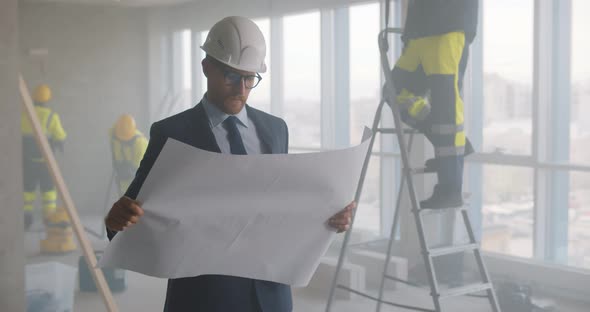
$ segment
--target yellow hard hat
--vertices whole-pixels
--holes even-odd
[[[115,126],[115,134],[118,139],[123,141],[127,141],[131,139],[135,135],[136,131],[136,124],[134,118],[129,114],[124,114],[119,117]]]
[[[36,88],[34,95],[34,101],[38,103],[45,103],[51,100],[52,94],[51,90],[46,84],[42,84]]]

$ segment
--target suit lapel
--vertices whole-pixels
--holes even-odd
[[[247,105],[246,104],[246,108],[248,116],[255,124],[258,136],[263,146],[263,153],[270,154],[278,153],[278,144],[274,143],[272,132],[269,127],[268,124],[260,120],[260,114],[256,111]]]
[[[213,133],[210,127],[209,120],[202,103],[199,103],[192,109],[190,119],[189,117],[187,128],[188,130],[186,134],[190,144],[201,149],[213,152],[222,153],[216,141]]]

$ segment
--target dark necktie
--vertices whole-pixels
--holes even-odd
[[[246,155],[247,153],[237,126],[238,119],[234,116],[228,116],[223,123],[228,132],[228,142],[229,140],[231,154]]]

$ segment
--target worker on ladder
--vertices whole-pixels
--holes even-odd
[[[325,311],[331,312],[335,296],[335,290],[339,288],[377,302],[377,312],[385,304],[407,310],[442,312],[441,301],[459,296],[472,295],[488,299],[493,312],[500,312],[498,301],[467,211],[463,206],[462,187],[463,157],[473,152],[463,130],[463,104],[460,96],[461,82],[466,67],[468,47],[474,38],[477,26],[478,0],[410,0],[404,30],[389,27],[390,0],[385,1],[385,28],[378,34],[381,64],[386,80],[382,98],[376,112],[372,128],[374,133],[395,134],[398,140],[403,170],[398,199],[394,213],[381,279],[378,296],[337,283],[346,259],[346,253],[350,238],[350,231],[346,234],[340,252]],[[397,238],[402,194],[405,188],[408,193],[408,198],[416,226],[416,231],[433,305],[432,309],[384,300],[386,281],[396,281],[420,288],[422,283],[418,277],[411,281],[390,273],[389,267]],[[434,243],[426,237],[425,216],[448,210],[453,213],[442,215],[455,217],[455,212],[460,212],[469,243]],[[425,135],[435,148],[435,158],[426,162],[426,168],[413,168],[409,157],[415,132],[403,128],[402,121]],[[438,175],[438,183],[431,197],[419,203],[413,176],[435,171]],[[391,71],[388,55],[389,45],[388,36],[392,33],[403,33],[404,52]],[[465,254],[473,254],[480,280],[465,285],[462,280],[462,262]],[[354,199],[360,198],[375,140],[374,135],[370,142]],[[395,128],[381,128],[383,107],[390,104]],[[439,261],[445,256],[453,265]],[[447,223],[453,228],[454,221]],[[403,134],[409,134],[407,141]],[[351,217],[354,224],[355,215]]]
[[[404,122],[422,132],[435,148],[435,158],[427,162],[427,167],[437,172],[438,181],[430,198],[420,202],[421,207],[426,209],[458,207],[463,205],[462,188],[464,155],[474,152],[465,135],[463,102],[460,95],[460,90],[468,58],[469,46],[476,34],[478,18],[478,0],[410,0],[402,40],[404,44],[403,52],[391,73],[397,94],[396,101],[400,106]]]
[[[36,191],[38,185],[42,193],[43,215],[44,223],[49,222],[51,215],[56,212],[57,202],[57,193],[44,159],[35,140],[32,125],[24,112],[21,116],[21,129],[23,137],[23,167],[24,189],[24,226],[27,231],[33,223],[33,206],[36,199]],[[66,137],[66,133],[62,126],[59,115],[47,106],[53,96],[51,90],[47,85],[43,84],[36,88],[33,96],[35,112],[40,122],[42,131],[46,136],[53,150],[59,150],[63,152],[63,144]]]
[[[110,138],[113,167],[119,196],[123,196],[133,179],[145,152],[147,148],[148,142],[147,138],[136,128],[136,124],[134,118],[128,114],[123,114],[118,119],[115,125],[110,131]]]

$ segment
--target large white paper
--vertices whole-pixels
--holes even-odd
[[[352,201],[369,143],[370,131],[365,128],[364,140],[360,145],[346,149],[316,153],[296,154],[238,155],[212,153],[169,139],[165,145],[144,183],[138,196],[145,214],[136,225],[116,235],[99,262],[99,267],[118,267],[157,277],[176,278],[213,274],[237,276],[277,282],[297,286],[307,285],[334,236],[335,231],[327,226],[326,221]]]

